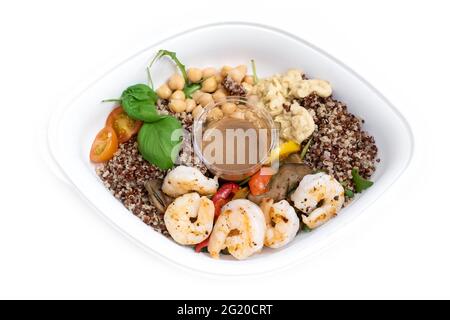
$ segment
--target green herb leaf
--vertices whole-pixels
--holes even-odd
[[[344,190],[345,195],[349,198],[353,198],[354,197],[354,193],[351,189],[345,188],[345,192]]]
[[[347,181],[342,181],[344,182],[340,182],[340,183],[344,189],[344,193],[348,198],[352,198],[354,197],[354,193],[352,189],[347,188],[349,182]]]
[[[256,69],[256,64],[254,60],[252,58],[251,63],[253,76],[253,80],[254,84],[257,84],[259,80],[257,76]]]
[[[123,100],[119,99],[106,99],[101,101],[102,103],[111,102],[120,102]]]
[[[351,173],[352,173],[353,182],[355,187],[355,191],[358,193],[360,193],[364,190],[370,188],[374,183],[371,181],[365,179],[359,175],[359,173],[358,169],[354,168]]]
[[[153,82],[151,76],[150,70],[153,64],[159,59],[164,56],[170,57],[175,63],[181,72],[183,77],[185,81],[185,85],[183,90],[187,98],[191,98],[193,93],[201,88],[201,84],[197,83],[191,83],[188,78],[185,65],[177,58],[176,53],[171,51],[165,50],[159,50],[147,68],[147,72],[149,80],[150,85],[153,89]]]
[[[303,160],[306,155],[308,151],[312,141],[312,136],[303,147],[300,154],[300,159]]]
[[[158,98],[156,93],[148,86],[144,84],[137,84],[127,88],[122,94],[121,99],[122,105],[125,111],[131,118],[147,122],[151,122],[158,121],[160,117],[157,112],[155,104],[156,104]]]
[[[156,166],[162,169],[167,169],[172,168],[180,150],[182,138],[181,131],[182,126],[179,120],[171,116],[160,116],[160,120],[150,123],[145,123],[141,128],[138,135],[138,144],[139,150],[144,159]]]
[[[199,251],[203,253],[208,253],[208,246],[204,247]],[[194,245],[194,249],[195,251],[195,247]]]
[[[193,83],[195,84],[185,85],[185,86],[183,90],[185,94],[186,98],[191,98],[191,97],[193,93],[201,88],[201,84]]]
[[[303,224],[302,228],[302,232],[303,232],[307,233],[312,231],[312,229],[310,229],[307,225]]]
[[[186,70],[185,65],[181,63],[179,59],[177,57],[175,52],[170,51],[161,49],[158,52],[147,68],[147,72],[149,76],[149,82],[150,82],[152,87],[153,87],[153,83],[150,74],[150,70],[154,62],[164,56],[169,56],[175,63],[180,70],[185,81],[185,84],[189,82]]]

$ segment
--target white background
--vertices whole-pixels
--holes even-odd
[[[449,8],[444,1],[247,1],[80,1],[2,1],[0,5],[0,88],[1,96],[0,143],[0,298],[192,298],[269,298],[450,298],[450,222],[449,127],[450,48],[448,31],[450,27]],[[146,253],[112,229],[73,191],[53,175],[46,164],[46,153],[43,141],[47,119],[53,107],[81,83],[137,51],[166,36],[197,25],[225,20],[239,20],[266,23],[296,34],[340,59],[366,78],[395,104],[412,124],[416,141],[414,161],[401,179],[359,219],[350,225],[334,245],[320,252],[304,263],[279,274],[256,278],[220,280],[181,270]]]

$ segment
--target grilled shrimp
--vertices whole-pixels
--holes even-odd
[[[301,181],[296,191],[292,194],[291,199],[293,201],[296,208],[307,214],[308,215],[302,215],[302,221],[311,229],[318,227],[337,215],[341,208],[344,202],[344,189],[340,183],[330,175],[321,172],[314,174],[305,176]]]
[[[168,173],[165,178],[162,187],[162,191],[166,194],[174,198],[187,193],[195,191],[202,195],[211,195],[216,193],[218,187],[218,183],[217,179],[211,179],[206,177],[201,173],[199,169],[192,167],[182,166],[178,166]]]
[[[215,207],[212,201],[206,197],[202,197],[197,193],[189,193],[175,199],[168,207],[164,216],[164,222],[169,233],[176,242],[183,245],[193,245],[201,242],[209,236],[213,227]]]
[[[266,247],[275,248],[279,248],[287,244],[295,238],[300,226],[300,222],[295,210],[286,200],[282,200],[276,203],[275,204],[273,199],[266,198],[260,203],[260,207],[264,214],[266,223],[266,230],[264,243]]]
[[[257,205],[246,199],[240,199],[231,201],[222,207],[221,213],[216,222],[209,241],[208,250],[213,258],[219,258],[221,250],[227,248],[229,253],[237,259],[242,260],[263,249],[263,247],[266,228],[264,220],[264,216],[261,210]]]

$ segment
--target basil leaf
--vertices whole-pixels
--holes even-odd
[[[355,191],[358,193],[360,193],[364,190],[370,188],[374,183],[371,181],[365,179],[359,175],[359,173],[358,169],[354,168],[351,173],[352,173],[353,182],[355,187]]]
[[[141,128],[138,135],[138,144],[139,150],[144,159],[156,166],[162,169],[167,169],[172,168],[177,157],[181,146],[182,137],[178,134],[177,130],[180,130],[182,127],[181,123],[175,118],[171,116],[162,116],[159,121],[157,121],[150,123],[145,123]]]
[[[122,94],[121,99],[122,105],[126,113],[133,119],[148,122],[153,122],[161,119],[157,112],[155,104],[156,104],[158,98],[156,93],[148,86],[144,84],[137,84],[127,88]]]
[[[184,93],[187,98],[191,98],[191,97],[193,93],[201,88],[201,84],[192,84],[190,85],[185,85],[184,89],[183,90]]]

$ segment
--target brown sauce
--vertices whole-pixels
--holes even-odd
[[[221,119],[210,123],[204,132],[203,139],[203,156],[206,162],[215,166],[218,171],[231,172],[229,171],[242,172],[251,171],[256,165],[262,162],[266,158],[269,151],[271,134],[269,129],[265,128],[259,128],[255,123],[245,119],[238,119],[226,116]]]

